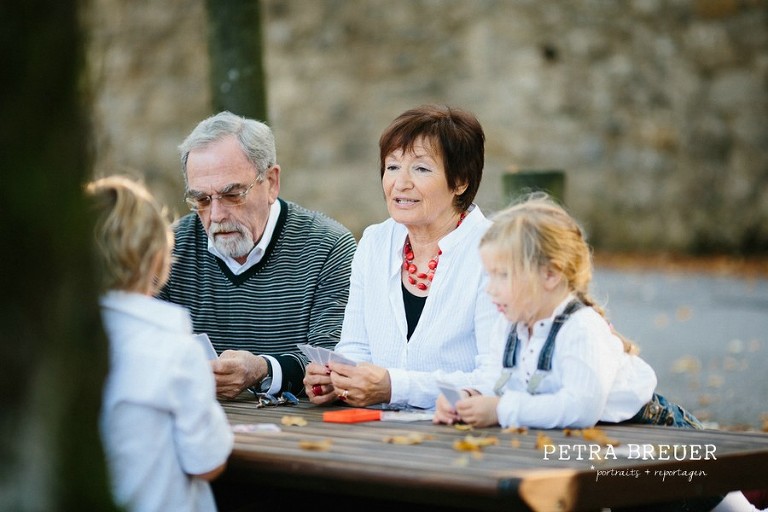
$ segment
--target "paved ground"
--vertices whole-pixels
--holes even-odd
[[[598,265],[593,282],[593,291],[596,299],[606,304],[610,318],[618,330],[641,346],[641,356],[653,366],[658,376],[658,392],[688,408],[702,420],[723,428],[746,429],[766,429],[768,412],[768,277],[726,277],[704,272],[617,269]]]

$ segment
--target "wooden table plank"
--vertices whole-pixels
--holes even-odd
[[[320,408],[305,402],[292,406],[256,408],[253,399],[222,402],[231,424],[275,423],[282,429],[279,433],[238,433],[227,473],[227,478],[242,481],[250,480],[278,485],[287,480],[306,489],[332,489],[334,493],[437,505],[469,503],[476,509],[499,510],[590,510],[720,494],[729,490],[765,487],[768,468],[768,436],[764,434],[685,430],[662,427],[620,425],[600,426],[599,431],[618,442],[616,458],[606,457],[605,447],[601,448],[602,459],[589,458],[589,452],[576,453],[579,445],[589,448],[598,443],[585,440],[578,431],[561,430],[506,432],[499,427],[466,431],[425,421],[410,423],[380,421],[352,424],[322,422],[322,413],[344,407]],[[498,443],[472,453],[457,451],[453,445],[467,436],[496,438]],[[641,447],[670,445],[668,460],[651,459],[640,460]],[[386,443],[384,438],[419,434],[424,438],[420,444],[406,445]],[[547,456],[536,444],[539,433],[548,436],[558,451]],[[300,448],[300,442],[330,440],[328,451],[311,451]],[[690,445],[699,445],[702,458],[710,444],[710,460],[690,460]],[[281,425],[283,416],[298,416],[307,421],[306,426]],[[675,444],[686,447],[686,460],[674,460]],[[636,447],[638,456],[628,459],[632,445]],[[637,471],[637,477],[625,475]]]

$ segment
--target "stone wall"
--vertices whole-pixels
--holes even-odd
[[[567,179],[565,202],[586,227],[594,245],[605,249],[764,252],[768,249],[768,4],[765,0],[576,0],[565,2],[521,0],[263,0],[269,117],[278,141],[278,158],[283,168],[282,196],[337,217],[358,235],[366,225],[386,217],[378,176],[378,138],[383,128],[403,110],[422,103],[445,103],[474,111],[487,131],[486,170],[477,201],[488,214],[506,205],[501,176],[510,169],[563,169]],[[195,123],[210,113],[207,71],[205,8],[201,0],[134,1],[94,0],[90,52],[95,108],[97,171],[138,168],[164,199],[181,213],[181,185],[176,146]]]

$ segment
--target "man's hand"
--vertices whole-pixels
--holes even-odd
[[[216,382],[216,395],[228,399],[234,399],[247,388],[258,383],[267,376],[268,368],[264,358],[243,350],[227,350],[222,352],[218,359],[210,361]]]

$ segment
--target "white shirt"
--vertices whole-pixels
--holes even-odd
[[[336,347],[337,351],[354,360],[371,362],[388,370],[391,382],[391,403],[432,409],[439,394],[436,379],[444,380],[458,387],[474,387],[480,379],[474,374],[479,354],[486,354],[492,327],[498,313],[484,290],[487,280],[481,264],[478,247],[480,239],[490,223],[476,205],[468,214],[459,227],[439,241],[442,252],[420,319],[409,341],[401,285],[401,274],[406,228],[390,219],[369,227],[364,231],[353,260],[349,300],[346,308],[340,341]]]
[[[556,315],[562,312],[573,297],[569,296],[556,308],[551,317],[535,323],[529,339],[527,327],[519,324],[517,329],[518,341],[516,367],[502,370],[504,353],[511,325],[504,317],[500,317],[495,327],[490,360],[483,360],[483,367],[488,371],[487,380],[480,390],[485,394],[492,394],[493,385],[504,372],[510,373],[497,409],[499,421],[503,427],[559,428],[592,426],[599,421],[618,422],[631,418],[650,400],[657,384],[656,375],[652,368],[639,357],[625,352],[621,340],[613,334],[607,322],[592,308],[584,307],[573,313],[562,326],[556,338],[551,371],[544,373],[541,382],[529,391],[537,366],[539,356]]]
[[[188,476],[209,472],[226,461],[233,447],[233,436],[223,410],[215,397],[215,382],[202,348],[191,336],[191,321],[186,309],[141,294],[111,291],[101,298],[102,316],[110,347],[110,369],[104,391],[100,423],[115,500],[132,512],[177,510],[182,511],[215,511],[216,507],[208,481]]]

